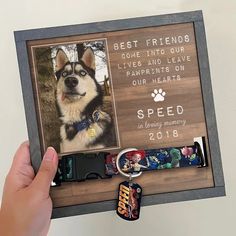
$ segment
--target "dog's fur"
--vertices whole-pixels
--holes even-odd
[[[109,146],[114,145],[114,134],[110,132],[113,130],[113,124],[111,116],[107,113],[101,110],[103,102],[103,95],[101,87],[95,79],[95,57],[91,48],[87,48],[82,57],[78,62],[69,62],[68,58],[63,50],[59,49],[56,56],[56,73],[57,81],[56,98],[62,124],[60,131],[61,141],[60,148],[62,153],[102,148]],[[91,126],[79,131],[76,127],[77,123],[84,120],[92,120]],[[94,119],[94,112],[98,113],[98,119]],[[93,134],[91,136],[91,129]]]

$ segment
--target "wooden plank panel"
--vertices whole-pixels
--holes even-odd
[[[109,65],[117,117],[121,147],[153,148],[188,145],[192,144],[194,137],[203,136],[207,137],[207,135],[203,105],[195,38],[193,23],[185,23],[165,26],[136,29],[67,37],[28,41],[29,51],[36,47],[44,47],[59,44],[68,44],[104,38],[107,42],[107,54],[109,58]],[[201,169],[191,168],[151,172],[143,174],[137,181],[144,189],[144,195],[154,194],[201,188],[214,187],[211,166]],[[115,199],[117,186],[124,179],[120,177],[113,177],[113,179],[88,181],[80,183],[67,183],[58,188],[52,188],[51,193],[55,207],[102,201]],[[160,88],[167,93],[163,102],[154,102],[151,94],[154,90]],[[148,125],[160,123],[158,128],[147,128]],[[137,113],[140,109],[143,118],[139,118]],[[140,70],[142,75],[132,76]],[[208,159],[210,160],[209,149],[207,144]],[[155,64],[147,64],[150,59]],[[179,124],[170,125],[178,120]],[[155,65],[160,60],[160,64]],[[182,70],[176,72],[178,68]],[[177,137],[175,131],[177,130]]]

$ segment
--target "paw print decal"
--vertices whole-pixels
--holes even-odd
[[[154,90],[151,95],[153,98],[155,102],[160,102],[165,100],[165,98],[166,92],[164,91],[160,88],[159,90],[155,89]]]

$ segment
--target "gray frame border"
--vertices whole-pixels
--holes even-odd
[[[140,28],[166,25],[192,22],[194,25],[197,49],[199,67],[205,114],[209,145],[211,156],[213,175],[215,186],[211,188],[206,188],[175,192],[150,195],[143,197],[142,202],[143,206],[166,203],[207,198],[225,196],[225,187],[221,159],[214,105],[210,74],[209,64],[207,50],[205,30],[203,19],[202,11],[188,12],[164,15],[134,18],[122,20],[117,20],[68,26],[46,28],[29,30],[17,31],[14,32],[20,73],[28,132],[30,142],[31,162],[36,172],[40,166],[42,154],[40,150],[40,146],[38,126],[35,105],[27,48],[27,41],[41,39],[68,36],[97,33]],[[84,204],[72,206],[53,208],[52,218],[57,218],[83,214],[115,210],[116,201],[114,200]]]

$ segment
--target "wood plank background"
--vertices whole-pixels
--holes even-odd
[[[35,47],[44,47],[50,44],[64,44],[104,38],[107,40],[107,54],[109,58],[110,75],[112,78],[114,102],[116,109],[118,130],[122,149],[127,147],[148,148],[152,148],[189,145],[193,143],[193,137],[205,136],[207,140],[207,135],[201,90],[193,24],[191,23],[173,25],[112,32],[51,39],[29,41],[28,46],[29,52]],[[214,186],[211,165],[206,168],[186,168],[146,172],[136,180],[143,188],[144,195],[154,194],[193,189],[212,187]],[[64,206],[116,199],[118,184],[125,179],[117,175],[111,179],[105,180],[93,180],[77,183],[65,183],[60,187],[51,189],[51,193],[55,207]],[[162,129],[144,129],[138,130],[137,126],[140,122],[137,118],[137,110],[141,109],[146,110],[149,108],[163,107],[163,111],[168,106],[176,107],[178,105],[184,106],[184,113],[178,116],[162,117],[152,116],[147,122],[162,122],[180,119],[186,120],[186,126],[174,126]],[[170,66],[171,73],[163,73],[152,76],[148,75],[130,78],[126,76],[126,70],[119,70],[117,64],[140,60],[143,66],[139,68],[132,68],[131,70],[150,68],[146,66],[147,58],[145,54],[147,50],[157,49],[155,48],[164,48],[166,53],[157,57],[163,61],[161,66]],[[153,38],[182,36],[188,34],[191,41],[183,44],[176,44],[160,46],[147,47],[145,43],[147,39]],[[181,56],[190,56],[190,62],[184,62],[180,64],[185,66],[185,71],[173,73],[174,65],[166,63],[166,57]],[[178,138],[174,137],[163,137],[161,140],[149,141],[149,132],[164,132],[174,129],[178,130]],[[166,76],[179,73],[181,80],[167,83],[155,84],[151,82],[153,78]],[[160,88],[166,92],[165,101],[158,103],[154,102],[151,94],[155,88]],[[128,48],[121,50],[114,50],[114,44],[138,40],[138,47]],[[121,57],[123,52],[130,53],[139,52],[142,57],[131,59],[122,59]],[[132,79],[146,79],[147,82],[145,86],[132,86]],[[170,54],[170,48],[184,46],[184,52],[179,54]],[[209,148],[207,144],[207,156],[210,164]],[[115,150],[117,153],[120,149]]]

